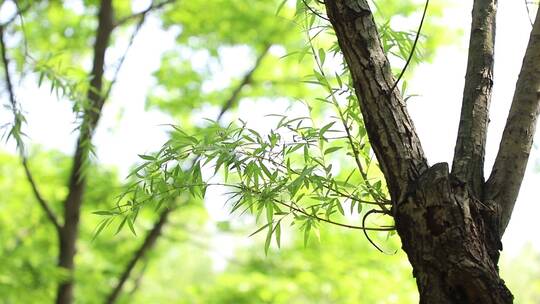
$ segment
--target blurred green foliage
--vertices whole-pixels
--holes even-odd
[[[274,248],[265,256],[262,246],[263,238],[251,238],[249,243],[242,241],[254,228],[249,224],[232,224],[224,231],[216,230],[216,223],[209,222],[201,205],[176,211],[158,245],[136,270],[119,303],[372,303],[417,303],[417,293],[410,266],[403,252],[393,255],[385,255],[378,252],[357,232],[329,226],[322,226],[320,242],[314,239],[305,248],[301,236],[292,230],[287,232],[281,249]],[[0,153],[0,264],[0,285],[1,303],[45,303],[52,302],[56,280],[63,276],[56,269],[56,237],[37,206],[16,157]],[[91,173],[89,192],[85,200],[79,245],[77,276],[77,303],[101,303],[140,240],[126,230],[113,237],[112,230],[92,242],[93,233],[100,217],[90,212],[108,206],[120,182],[114,171],[94,167]],[[516,303],[538,303],[540,254],[529,246],[521,255],[502,263],[503,276],[516,295]],[[60,153],[35,151],[32,158],[35,176],[47,198],[54,202],[66,190],[62,180],[68,169],[69,159]],[[139,233],[148,228],[154,217],[152,212],[147,212],[137,223]],[[235,239],[238,244],[232,255],[226,255],[227,249],[220,246]],[[396,240],[392,239],[385,245],[397,248]],[[211,265],[226,263],[225,269],[216,269]]]
[[[265,256],[261,251],[256,252],[244,249],[238,253],[226,272],[218,275],[210,286],[202,285],[196,289],[204,300],[200,303],[414,303],[418,302],[415,283],[404,253],[384,256],[366,242],[358,239],[361,233],[345,230],[334,227],[324,227],[321,232],[321,242],[314,241],[304,248],[302,237],[298,235],[293,236],[288,245]]]
[[[501,274],[508,286],[515,296],[515,303],[532,304],[536,304],[540,303],[540,252],[534,248],[532,244],[527,244],[516,253],[507,256],[503,254],[500,264]]]
[[[57,282],[64,276],[57,268],[57,237],[55,231],[45,218],[36,203],[33,194],[16,157],[3,153],[0,157],[0,202],[0,261],[3,266],[0,272],[0,303],[46,303],[53,302]],[[101,218],[92,211],[107,208],[119,193],[121,182],[114,170],[92,166],[89,174],[89,182],[83,205],[78,246],[76,277],[76,303],[101,303],[110,290],[132,254],[140,245],[142,238],[134,236],[127,230],[114,234],[115,230],[105,231],[102,237],[94,239],[95,230]],[[67,189],[64,184],[69,167],[70,158],[57,152],[36,152],[32,156],[32,168],[37,182],[44,196],[55,204],[55,209],[60,209],[58,198],[63,197]],[[200,230],[207,218],[200,202],[186,205],[175,215],[174,220],[185,222],[181,229]],[[139,232],[145,230],[155,221],[156,215],[154,211],[142,212],[136,227]],[[198,254],[200,266],[208,265],[208,259]],[[160,251],[152,252],[150,257],[160,257]],[[186,245],[180,244],[174,250],[181,250]]]

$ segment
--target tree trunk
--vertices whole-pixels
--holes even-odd
[[[97,126],[105,100],[103,96],[103,78],[105,62],[105,55],[113,28],[113,13],[112,0],[102,0],[100,4],[94,49],[93,66],[90,75],[90,88],[87,94],[87,98],[90,104],[84,110],[84,115],[73,161],[69,183],[68,194],[64,203],[64,224],[59,233],[59,240],[60,244],[58,266],[68,271],[69,278],[60,284],[57,291],[56,304],[71,304],[73,300],[74,273],[75,267],[74,261],[76,253],[76,245],[78,233],[81,207],[86,186],[85,165],[88,161],[91,143],[94,131]]]
[[[74,281],[73,277],[75,268],[74,260],[76,253],[76,245],[78,234],[79,223],[81,206],[84,192],[85,184],[80,175],[80,169],[82,167],[83,157],[82,150],[78,148],[74,160],[73,168],[79,168],[73,175],[70,180],[70,190],[64,205],[64,214],[65,222],[59,231],[59,251],[58,266],[68,271],[69,278],[58,285],[56,304],[69,304],[73,302],[73,293]]]
[[[413,269],[420,294],[420,303],[451,303],[455,304],[480,303],[512,303],[514,298],[499,275],[497,265],[502,246],[500,240],[502,233],[501,205],[484,192],[483,178],[477,162],[483,160],[483,147],[473,151],[457,149],[457,163],[462,170],[456,170],[456,176],[449,173],[448,164],[442,163],[429,167],[413,124],[401,95],[395,85],[389,62],[382,48],[373,15],[366,0],[325,0],[328,17],[334,29],[345,60],[350,71],[369,139],[386,179],[393,205],[392,210],[398,232]],[[478,40],[478,44],[488,46],[485,51],[471,60],[484,60],[481,64],[471,65],[469,74],[476,75],[476,70],[490,70],[492,52],[489,46],[493,44],[494,18],[496,1],[476,0],[473,20],[478,19],[479,28],[487,30],[471,38]],[[475,123],[460,133],[464,139],[457,141],[467,145],[479,138],[484,142],[488,101],[491,90],[487,90],[485,94],[466,97],[466,103],[480,104],[477,108],[485,109]],[[486,77],[478,80],[480,84],[489,83],[491,75],[488,71]],[[475,111],[475,104],[461,111],[470,116],[468,111]],[[482,27],[487,22],[490,26]]]
[[[413,273],[416,278],[420,294],[420,303],[453,303],[457,304],[476,303],[513,303],[513,297],[499,276],[497,265],[501,245],[497,230],[497,222],[493,220],[496,210],[484,204],[473,196],[464,183],[449,174],[447,163],[439,163],[427,170],[417,181],[404,200],[395,206],[394,213],[397,231],[402,239],[403,247],[413,267]]]

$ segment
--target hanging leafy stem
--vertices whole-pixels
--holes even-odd
[[[309,112],[308,116],[292,118],[281,114],[270,115],[279,120],[274,128],[262,135],[242,121],[224,126],[215,121],[208,120],[207,126],[192,134],[187,133],[179,127],[172,126],[171,138],[153,155],[139,155],[144,162],[131,172],[133,181],[119,199],[115,208],[95,213],[106,216],[96,233],[98,233],[120,216],[119,231],[126,223],[134,233],[133,223],[140,209],[146,206],[161,208],[164,203],[186,195],[204,198],[209,187],[225,187],[229,189],[226,199],[231,207],[231,212],[251,213],[264,222],[253,234],[266,231],[265,252],[269,249],[273,238],[280,247],[282,226],[286,223],[299,227],[303,232],[305,244],[312,233],[316,233],[321,222],[364,231],[368,237],[367,231],[393,231],[393,225],[365,226],[366,217],[372,214],[391,215],[390,203],[382,175],[375,162],[348,70],[344,67],[339,47],[335,41],[333,30],[321,13],[320,4],[312,1],[298,0],[295,19],[306,35],[306,45],[303,50],[286,56],[298,56],[300,60],[311,59],[315,67],[312,74],[306,76],[305,83],[319,93],[321,97],[303,101]],[[384,44],[390,53],[397,46],[396,56],[406,60],[410,55],[402,50],[412,45],[408,35],[398,35],[388,29],[382,31]]]

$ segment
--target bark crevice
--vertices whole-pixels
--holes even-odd
[[[396,227],[402,239],[403,246],[413,267],[419,290],[422,303],[512,303],[513,297],[499,275],[497,265],[501,244],[497,231],[492,228],[497,226],[497,210],[477,199],[466,184],[449,173],[448,164],[440,163],[433,166],[417,179],[404,200],[397,204],[394,210]]]

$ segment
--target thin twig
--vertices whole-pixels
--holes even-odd
[[[31,5],[29,3],[25,8],[21,8],[18,2],[19,1],[14,1],[17,8],[19,12],[15,16],[19,16],[20,22],[21,31],[24,49],[24,55],[25,59],[30,57],[29,52],[28,42],[25,23],[23,18],[23,14],[26,10],[30,8]],[[20,81],[22,81],[22,76]]]
[[[524,2],[528,18],[530,22],[531,26],[533,26],[533,24],[534,24],[530,14],[529,3],[527,0],[524,0]]]
[[[133,44],[134,41],[142,26],[145,21],[145,15],[142,15],[142,17],[138,22],[129,39],[128,44],[116,67],[113,78],[112,79],[104,95],[103,100],[107,100],[109,97],[113,87],[117,80],[119,73],[124,62],[126,58],[128,52]]]
[[[310,11],[315,15],[324,20],[329,21],[329,19],[328,18],[323,16],[320,12],[318,12],[309,6],[305,0],[302,0],[302,1],[306,8]]]
[[[148,259],[145,259],[144,263],[141,268],[137,275],[137,276],[134,280],[133,287],[130,291],[128,295],[130,298],[132,300],[135,294],[139,289],[141,285],[144,274],[145,273],[149,263]]]
[[[105,59],[113,29],[113,18],[114,12],[112,0],[101,0],[97,14],[97,27],[95,31],[95,39],[92,50],[93,54],[92,67],[89,76],[89,85],[82,113],[82,121],[74,154],[72,158],[72,163],[68,181],[68,192],[64,200],[64,223],[62,231],[59,235],[61,247],[58,253],[58,266],[64,269],[69,273],[73,273],[75,269],[76,244],[79,236],[79,223],[87,179],[86,172],[92,147],[92,137],[100,119],[105,101],[103,97],[104,88],[103,83],[104,79]],[[56,303],[69,303],[73,301],[74,280],[72,276],[58,284]]]
[[[223,105],[221,110],[217,118],[218,122],[222,118],[223,114],[227,111],[237,102],[241,92],[246,86],[252,82],[253,75],[260,65],[262,61],[267,54],[271,44],[264,45],[262,52],[258,56],[254,65],[244,76],[242,80],[238,86],[234,89],[230,97],[226,101]]]
[[[10,75],[9,72],[9,61],[7,57],[7,48],[5,44],[4,37],[4,26],[0,26],[0,44],[1,48],[2,62],[4,66],[4,74],[7,88],[12,109],[15,115],[16,113],[16,109],[17,107],[14,93]]]
[[[380,248],[370,237],[366,230],[363,231],[363,232],[368,241],[378,250],[382,253],[389,255],[392,255],[388,253],[387,253]],[[383,214],[388,214],[383,211],[372,209],[373,210],[369,210],[363,217],[362,222],[362,226],[365,226],[365,222],[368,216],[372,214],[378,214],[376,213]],[[394,255],[397,251],[393,253]]]
[[[293,206],[294,202],[291,202],[291,204],[272,198],[272,201],[277,204],[284,206],[292,210],[300,213],[308,217],[334,225],[352,229],[374,231],[392,231],[396,229],[393,227],[389,227],[381,228],[360,226],[346,224],[338,222],[332,220],[317,216],[316,214],[310,214],[302,208]],[[253,189],[246,188],[245,186],[240,185],[231,185],[220,183],[213,183],[211,184],[205,184],[209,186],[214,185],[227,186],[237,188],[241,190],[248,190],[256,194],[260,194],[262,193]],[[382,213],[384,211],[378,211]]]
[[[26,156],[21,155],[22,162],[27,179],[30,184],[35,197],[42,208],[51,222],[59,232],[62,228],[56,216],[45,199],[42,196],[35,181],[31,172],[29,168],[28,163]]]
[[[363,200],[355,197],[350,194],[344,193],[337,189],[333,189],[330,185],[322,184],[326,189],[331,191],[346,198],[356,202],[371,205],[375,205],[379,206],[384,205],[389,205],[392,203],[386,200],[380,201],[375,201],[375,202]],[[301,175],[301,173],[291,168],[287,168],[287,166],[270,158],[251,154],[247,152],[243,151],[235,151],[243,154],[243,155],[259,159],[260,160],[267,161],[271,162],[275,166],[290,170],[293,174],[297,175]],[[286,173],[282,169],[276,168],[280,173]]]
[[[388,94],[391,95],[392,93],[399,83],[413,58],[420,35],[427,11],[429,3],[429,0],[426,0],[425,5],[423,12],[423,13],[416,35],[411,51],[407,60],[398,78],[395,82]]]
[[[308,217],[331,224],[347,228],[368,231],[392,231],[396,229],[393,227],[384,228],[370,227],[351,225],[333,221],[325,218],[323,218],[313,214],[310,214],[306,211],[302,209],[295,207],[291,204],[288,204],[284,202],[280,201],[274,199],[273,201],[277,203],[287,207]]]
[[[316,215],[309,213],[300,207],[296,207],[291,204],[273,198],[272,200],[276,203],[287,207],[306,216],[310,217],[317,220],[344,227],[349,228],[361,230],[386,231],[391,231],[396,229],[394,227],[382,228],[375,228],[359,226],[350,225],[337,222],[328,219],[322,218]],[[186,184],[170,189],[164,191],[160,193],[153,193],[157,195],[169,193],[176,190],[184,188],[189,188],[205,186],[205,187],[216,186],[230,187],[245,191],[249,191],[254,194],[262,194],[261,192],[243,185],[230,184],[224,183],[193,183],[189,184]],[[118,209],[117,215],[121,214],[130,210],[120,210],[120,208],[124,206],[119,206],[114,209]],[[143,201],[137,203],[141,204],[151,199],[147,199]],[[385,211],[377,210],[381,213]]]
[[[142,11],[125,17],[115,22],[113,27],[117,27],[122,25],[134,19],[141,18],[145,18],[146,15],[152,11],[155,10],[159,9],[163,7],[168,4],[175,2],[177,0],[166,0],[164,1],[156,4],[152,3],[149,7]]]

